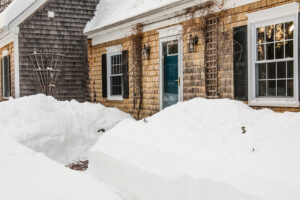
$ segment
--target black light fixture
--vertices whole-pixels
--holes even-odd
[[[148,45],[147,47],[145,43],[142,51],[143,60],[149,60],[150,59],[150,55],[151,47]]]
[[[189,53],[193,53],[195,51],[195,47],[198,43],[198,39],[199,40],[197,35],[196,34],[193,38],[192,34],[190,34],[188,40],[188,51]]]

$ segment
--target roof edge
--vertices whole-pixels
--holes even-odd
[[[196,3],[196,0],[180,0],[182,1],[175,2],[153,10],[140,14],[130,18],[116,22],[112,24],[99,28],[89,31],[83,33],[86,35],[90,35],[100,31],[103,31],[110,28],[118,26],[134,21],[138,19],[144,18],[149,16],[154,15],[161,12],[162,11],[166,10],[180,6],[190,3]],[[200,0],[202,1],[198,3],[193,5],[187,6],[187,8],[199,4],[201,4],[210,2],[214,2],[211,0]],[[177,12],[179,11],[181,10],[177,10]],[[185,7],[184,9],[186,9]],[[176,12],[175,10],[174,12]]]

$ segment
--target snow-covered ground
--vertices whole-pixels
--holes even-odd
[[[43,95],[35,95],[0,103],[0,199],[7,200],[65,200],[69,199],[76,200],[83,200],[87,199],[92,200],[100,199],[111,200],[121,200],[118,190],[110,187],[86,173],[76,172],[49,158],[65,163],[73,160],[79,157],[93,145],[103,133],[99,133],[98,130],[103,129],[108,130],[124,118],[131,118],[130,116],[116,109],[108,108],[98,104],[84,103],[79,103],[75,101],[58,101],[51,97],[47,97]]]
[[[97,141],[102,134],[101,129],[108,130],[125,118],[132,118],[127,114],[115,108],[107,108],[99,104],[85,103],[79,103],[75,101],[58,101],[51,97],[47,97],[44,95],[34,95],[36,96],[25,97],[18,99],[12,99],[9,101],[0,103],[0,127],[1,133],[9,135],[13,137],[19,142],[29,147],[37,152],[41,152],[55,160],[65,164],[73,161],[83,156]]]
[[[201,199],[212,200],[300,200],[300,194],[300,113],[275,113],[270,110],[253,110],[241,102],[224,99],[220,100],[196,99],[172,106],[153,116],[137,122],[127,114],[116,109],[108,108],[98,104],[71,102],[67,101],[61,102],[43,95],[36,95],[0,103],[0,199],[11,200],[31,200],[94,199],[117,200],[197,200]],[[90,162],[89,170],[84,173],[75,172],[48,158],[65,163],[83,155],[96,142],[88,154]],[[106,133],[98,133],[99,129],[105,129]]]
[[[90,165],[89,172],[112,185],[117,187],[126,192],[135,195],[137,199],[148,200],[183,200],[197,200],[201,199],[212,200],[280,200],[284,199],[295,200],[300,200],[300,113],[276,113],[267,109],[256,111],[241,102],[229,100],[215,100],[196,99],[172,106],[153,116],[144,120],[136,121],[129,119],[123,121],[103,136],[90,152]]]
[[[0,199],[7,200],[77,200],[96,200],[100,199],[109,200],[122,200],[108,186],[90,177],[85,174],[73,171],[51,160],[41,153],[37,153],[18,143],[14,140],[0,132]]]

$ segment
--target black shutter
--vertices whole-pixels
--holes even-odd
[[[3,97],[10,97],[11,95],[11,83],[10,78],[11,80],[10,73],[10,56],[6,56],[2,58],[1,62],[1,66],[2,82],[2,93]]]
[[[1,84],[1,95],[3,98],[4,90],[4,85],[3,87],[4,79],[3,81],[4,74],[3,76],[4,70],[3,71],[4,65],[4,60],[5,59],[1,58],[1,78],[0,76]]]
[[[7,62],[6,60],[7,64],[7,97],[10,97],[11,95],[11,72],[10,59],[10,55],[7,55],[9,56],[5,56],[7,57]]]
[[[129,59],[129,55],[127,50],[122,52],[122,65],[123,63],[122,71],[123,79],[122,77],[123,85],[123,98],[129,98],[129,76],[128,71]]]
[[[240,100],[247,101],[248,99],[248,62],[247,55],[248,57],[247,50],[247,26],[240,26],[242,27],[237,27],[233,29],[233,36],[234,56],[233,54],[234,62],[234,96],[236,100]]]
[[[300,64],[300,34],[299,30],[300,32],[300,27],[298,23],[298,92],[299,90],[298,94],[300,99],[300,80],[299,82],[300,78],[300,66],[299,68]],[[300,12],[298,15],[298,22],[300,22],[299,19],[300,21]]]
[[[106,54],[103,54],[102,57],[102,97],[107,97],[107,58]]]

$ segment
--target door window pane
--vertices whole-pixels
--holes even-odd
[[[178,43],[176,42],[177,43],[172,43],[168,44],[168,55],[174,55],[178,54]]]

